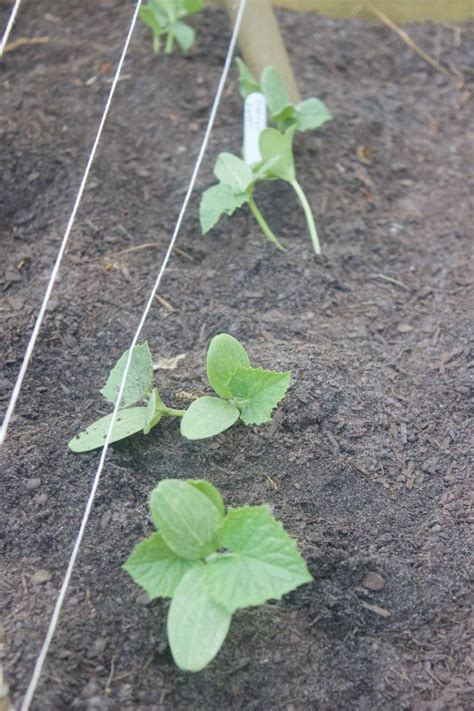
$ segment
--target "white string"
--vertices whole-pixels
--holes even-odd
[[[117,86],[136,22],[142,0],[137,0],[131,23],[103,113],[96,136],[76,198],[69,218],[61,245],[49,279],[45,293],[23,360],[8,406],[0,431],[0,448],[6,439],[7,432],[23,383],[42,324],[46,310],[67,245],[88,178],[89,174],[108,115],[114,94]]]
[[[102,450],[98,467],[95,474],[91,490],[61,588],[55,606],[43,645],[35,665],[34,672],[21,707],[21,711],[28,711],[31,702],[37,686],[48,650],[55,631],[85,530],[90,514],[100,480],[112,432],[118,412],[132,358],[133,349],[137,343],[147,317],[153,303],[178,235],[206,151],[229,71],[239,31],[247,0],[240,0],[239,8],[227,55],[210,114],[206,130],[185,197],[179,214],[173,234],[154,285],[150,294],[138,326],[129,348],[127,361],[125,367],[110,424]]]
[[[7,43],[17,15],[18,13],[21,2],[21,0],[16,0],[11,12],[10,16],[3,35],[0,45],[0,59],[2,58],[5,47]]]

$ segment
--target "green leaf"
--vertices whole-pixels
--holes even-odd
[[[179,9],[180,0],[151,0],[157,11],[165,14],[168,21],[173,22],[178,16],[180,8]]]
[[[213,502],[204,494],[193,486],[183,481],[175,480],[164,480],[151,492],[149,504],[153,521],[168,547],[177,555],[188,560],[198,560],[216,550],[216,531],[223,517]]]
[[[178,20],[170,26],[170,30],[174,35],[183,52],[188,51],[192,46],[194,42],[195,38],[195,33],[194,29],[185,23]]]
[[[193,486],[210,499],[217,508],[223,517],[225,514],[225,508],[224,503],[222,497],[220,493],[210,482],[203,480],[195,480],[189,479],[185,481],[190,485]]]
[[[147,407],[133,407],[118,411],[117,416],[110,439],[110,443],[118,441],[143,430],[146,427],[148,419],[148,411]],[[85,430],[71,440],[68,445],[73,452],[86,452],[103,446],[105,442],[107,433],[112,419],[112,412],[108,415],[101,418],[92,424]]]
[[[292,143],[296,127],[292,126],[283,135],[275,128],[267,128],[261,132],[259,142],[261,154],[264,161],[269,161],[274,158],[278,159],[273,164],[269,172],[279,178],[289,182],[295,181],[295,173]]]
[[[188,439],[193,440],[208,438],[216,435],[224,431],[230,427],[239,419],[240,413],[237,407],[224,400],[217,398],[205,396],[198,399],[192,403],[181,420],[181,434]]]
[[[214,601],[209,594],[206,566],[202,565],[191,569],[182,579],[173,598],[169,609],[167,627],[169,643],[174,660],[178,667],[185,671],[198,672],[210,663],[220,649],[227,635],[232,615],[223,607]]]
[[[163,413],[163,403],[156,389],[153,390],[147,405],[147,419],[146,424],[143,431],[145,435],[149,433],[152,428],[159,422],[162,417]]]
[[[265,505],[252,507],[248,506],[230,510],[218,532],[219,544],[235,555],[224,555],[214,559],[207,566],[207,578],[213,599],[231,612],[241,608],[262,604],[270,599],[279,599],[285,594],[299,586],[312,580],[305,562],[297,549],[296,543],[286,532],[281,523],[272,516],[268,507]]]
[[[239,73],[239,88],[242,98],[245,99],[253,93],[261,91],[261,87],[251,72],[249,68],[240,58],[236,58],[236,63]]]
[[[278,156],[274,156],[274,157],[267,161],[262,161],[252,166],[252,170],[254,175],[254,181],[263,180],[267,180],[272,179],[271,172],[272,166],[278,162]]]
[[[155,12],[151,5],[147,5],[141,7],[139,11],[139,17],[148,27],[152,29],[154,35],[159,36],[162,30],[158,17]]]
[[[325,104],[321,100],[314,98],[310,98],[299,103],[296,107],[296,117],[297,129],[302,132],[318,128],[328,121],[332,119],[331,115]]]
[[[235,210],[239,208],[249,200],[247,194],[235,194],[233,190],[227,185],[220,183],[206,190],[202,196],[200,204],[199,214],[202,233],[205,234],[215,226],[223,214],[232,215]]]
[[[203,9],[203,0],[183,0],[182,4],[184,12],[188,16],[196,13]]]
[[[265,96],[270,115],[274,118],[280,114],[288,108],[293,109],[293,105],[286,90],[284,83],[277,70],[273,67],[269,66],[262,71],[261,82],[262,90]]]
[[[153,378],[153,363],[149,347],[147,341],[134,347],[120,406],[125,407],[134,404],[145,397],[150,391]],[[99,392],[110,402],[115,404],[117,399],[123,377],[128,357],[129,349],[122,354],[110,374],[105,385]]]
[[[228,334],[219,334],[212,339],[207,352],[207,374],[209,382],[215,391],[220,397],[227,398],[232,397],[232,393],[229,389],[228,384],[233,373],[240,367],[250,367],[250,362],[249,357],[245,349],[237,339]]]
[[[219,155],[214,168],[214,174],[224,185],[228,185],[236,194],[245,193],[252,183],[254,178],[251,168],[241,159],[230,153],[224,152]]]
[[[149,538],[136,545],[128,559],[122,566],[130,575],[134,581],[146,591],[151,599],[159,597],[172,597],[183,576],[197,563],[179,557],[168,547],[159,533],[156,533]]]
[[[246,425],[263,423],[271,420],[272,411],[286,394],[291,380],[291,372],[277,372],[256,368],[238,368],[228,384],[234,398],[245,402],[241,412],[241,418]]]
[[[296,124],[296,108],[292,105],[284,108],[279,114],[275,114],[272,118],[277,125],[278,130],[283,133],[289,128]]]

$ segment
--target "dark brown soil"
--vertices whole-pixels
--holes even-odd
[[[194,199],[161,291],[173,310],[157,302],[144,332],[157,356],[187,355],[175,371],[158,370],[157,383],[171,403],[179,391],[205,390],[203,363],[207,341],[221,330],[238,336],[261,366],[293,370],[294,386],[270,426],[252,429],[239,426],[213,440],[192,444],[180,438],[174,421],[112,448],[62,616],[33,707],[39,710],[85,709],[190,710],[468,709],[473,686],[468,664],[469,467],[469,275],[471,211],[468,175],[473,53],[472,28],[416,26],[412,36],[450,68],[464,72],[466,89],[437,74],[383,27],[280,14],[304,95],[325,98],[335,118],[322,132],[297,138],[298,171],[318,218],[325,256],[315,260],[294,196],[278,184],[261,194],[261,205],[288,249],[281,254],[263,240],[245,210],[204,238],[200,236]],[[189,56],[153,57],[146,28],[138,27],[4,454],[2,614],[6,640],[5,675],[17,704],[27,687],[78,528],[99,454],[74,455],[65,447],[69,438],[103,409],[97,390],[131,338],[172,230],[207,118],[230,34],[224,13],[208,10],[195,20],[200,40]],[[9,52],[0,68],[2,307],[3,406],[7,402],[101,114],[132,7],[117,0],[58,2],[24,3],[14,36],[49,35],[50,43]],[[120,566],[136,542],[149,531],[146,496],[161,478],[209,477],[231,504],[269,502],[298,542],[316,580],[277,603],[237,613],[222,652],[207,670],[194,676],[179,672],[172,663],[165,637],[166,604],[148,604]],[[213,161],[220,150],[239,150],[241,107],[234,74],[220,112],[198,190],[210,184]],[[371,146],[375,152],[368,165],[357,160],[358,146]],[[117,251],[153,241],[160,246],[109,257]],[[34,585],[31,576],[42,568],[52,575],[48,582]],[[383,577],[384,588],[370,591],[370,572]],[[1,3],[1,21],[6,21],[8,5]]]

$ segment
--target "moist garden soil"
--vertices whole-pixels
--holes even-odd
[[[229,82],[196,193],[144,335],[157,359],[186,354],[175,370],[157,369],[156,381],[166,401],[182,407],[188,394],[209,392],[203,365],[207,343],[217,332],[230,332],[244,343],[255,362],[267,368],[292,370],[294,384],[269,425],[250,429],[240,424],[215,439],[191,443],[181,438],[175,420],[112,447],[58,627],[33,706],[40,711],[70,709],[183,710],[467,709],[473,686],[468,664],[468,477],[470,188],[467,179],[473,58],[472,29],[427,25],[411,28],[413,38],[452,71],[464,73],[465,88],[434,71],[384,27],[279,13],[303,95],[324,98],[335,119],[319,132],[297,136],[297,171],[317,216],[324,256],[315,259],[296,198],[279,182],[259,193],[261,209],[287,248],[282,254],[264,240],[246,208],[202,238],[197,219],[198,194],[212,182],[212,165],[219,151],[241,149],[241,105],[234,72]],[[229,41],[229,25],[223,11],[207,10],[194,19],[199,41],[188,56],[153,57],[149,32],[138,26],[2,458],[2,609],[5,677],[16,705],[26,690],[80,522],[100,454],[75,455],[66,449],[69,438],[105,411],[98,392],[112,364],[128,345],[168,243],[199,146]],[[0,66],[1,104],[2,404],[5,409],[92,143],[131,14],[131,4],[113,1],[38,2],[22,6],[13,37],[48,36],[48,43],[13,49]],[[216,661],[200,674],[184,674],[173,665],[165,637],[166,602],[150,603],[120,567],[136,543],[152,530],[146,507],[149,490],[164,478],[206,477],[220,488],[229,505],[269,503],[298,543],[316,580],[275,603],[238,612]],[[1,18],[4,24],[11,5],[2,1]]]

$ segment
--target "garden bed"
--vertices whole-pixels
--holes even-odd
[[[57,632],[33,706],[38,709],[254,709],[467,709],[470,687],[468,661],[468,408],[469,230],[472,220],[466,176],[473,58],[472,30],[422,25],[412,30],[415,40],[466,75],[466,90],[437,74],[383,27],[280,13],[303,94],[325,99],[335,119],[321,131],[296,138],[299,176],[315,211],[324,255],[315,259],[295,197],[278,183],[260,194],[261,209],[287,248],[282,254],[263,239],[246,209],[201,238],[195,197],[144,335],[156,356],[186,355],[175,370],[157,370],[157,383],[168,403],[176,391],[205,392],[203,360],[209,338],[223,330],[236,336],[263,367],[293,371],[293,386],[270,425],[250,429],[239,425],[214,439],[193,443],[180,438],[175,421],[112,447]],[[99,454],[74,455],[66,448],[70,437],[102,412],[97,393],[113,363],[129,343],[170,236],[199,145],[227,47],[229,30],[224,12],[208,10],[194,20],[199,40],[189,56],[154,57],[145,27],[138,27],[32,364],[2,458],[4,542],[1,580],[6,647],[5,676],[16,702],[24,694],[62,580]],[[7,403],[98,123],[130,15],[130,5],[111,0],[49,4],[41,0],[22,7],[14,36],[49,35],[49,43],[9,52],[0,68],[3,97],[0,112],[2,299],[2,392]],[[316,580],[275,603],[237,613],[221,653],[203,673],[187,675],[174,666],[165,640],[166,603],[148,603],[120,566],[134,546],[152,527],[147,518],[147,493],[164,477],[206,476],[232,504],[268,502],[298,543]],[[198,191],[212,183],[212,166],[219,151],[241,149],[241,105],[234,72],[216,123]],[[159,246],[116,254],[151,241]],[[2,3],[0,16],[4,24],[9,9]],[[40,584],[32,575],[47,570]]]

